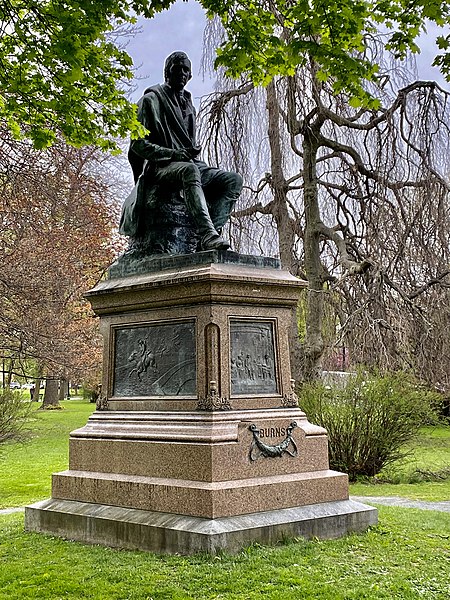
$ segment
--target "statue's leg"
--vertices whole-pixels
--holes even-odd
[[[217,249],[225,249],[229,248],[229,244],[220,236],[215,227],[209,213],[204,193],[202,188],[200,172],[197,166],[192,162],[174,162],[167,166],[160,168],[155,174],[155,181],[161,184],[165,184],[173,186],[179,185],[183,189],[183,193],[186,204],[193,218],[201,238],[201,248],[204,250]]]
[[[207,203],[210,215],[216,229],[220,231],[228,220],[236,202],[242,190],[243,182],[242,176],[234,172],[228,172],[215,168],[200,165],[201,180]]]

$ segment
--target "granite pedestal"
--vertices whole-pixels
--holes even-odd
[[[110,268],[109,277],[87,294],[100,321],[105,342],[102,395],[87,425],[70,434],[69,470],[53,475],[51,499],[26,508],[26,528],[86,542],[161,552],[234,551],[251,542],[272,543],[282,538],[299,536],[338,537],[349,531],[362,531],[377,521],[376,509],[348,500],[348,476],[329,469],[326,430],[308,422],[295,393],[289,367],[289,332],[303,282],[280,269],[276,260],[212,251],[179,257],[159,257],[128,261],[126,257]]]

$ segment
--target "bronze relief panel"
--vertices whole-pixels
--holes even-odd
[[[278,392],[274,327],[274,323],[270,321],[230,320],[231,361],[231,395],[254,394],[269,394]]]
[[[195,324],[192,320],[188,322],[162,323],[132,327],[115,328],[114,341],[114,372],[113,395],[117,397],[196,395],[196,359]]]

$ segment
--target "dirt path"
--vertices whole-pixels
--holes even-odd
[[[21,512],[24,512],[24,507],[16,507],[18,508],[14,508],[0,509],[0,515],[4,515]]]

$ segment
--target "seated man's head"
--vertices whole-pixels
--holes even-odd
[[[165,81],[170,87],[176,91],[181,91],[192,77],[191,66],[191,62],[188,57],[184,52],[177,51],[169,55],[166,59],[164,69],[164,75]]]

